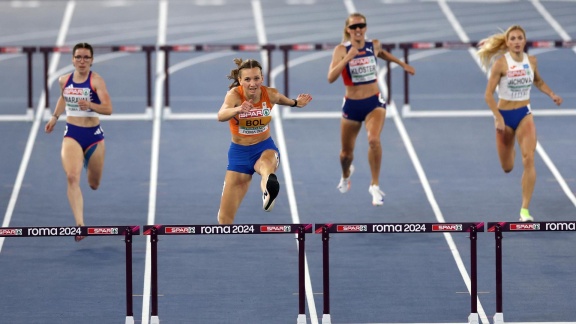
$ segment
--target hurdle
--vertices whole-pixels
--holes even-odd
[[[123,235],[126,246],[126,313],[125,324],[134,324],[133,307],[132,265],[132,236],[140,234],[140,226],[66,226],[62,227],[0,227],[0,237],[50,237],[73,236],[116,236]]]
[[[32,54],[37,51],[36,47],[24,46],[4,46],[0,48],[0,54],[12,54],[19,55],[25,53],[27,58],[27,105],[27,109],[26,114],[22,115],[10,115],[0,116],[0,121],[33,121],[33,84],[32,79],[33,71],[33,65]]]
[[[493,318],[493,324],[504,324],[503,303],[503,286],[502,251],[503,232],[548,232],[571,231],[576,232],[576,221],[548,221],[546,222],[531,222],[527,223],[521,222],[488,222],[487,232],[493,232],[495,235],[495,254],[496,284],[496,312]]]
[[[470,304],[470,313],[467,324],[479,324],[477,305],[477,232],[484,232],[484,222],[475,222],[473,223],[345,223],[315,224],[315,233],[322,235],[323,253],[323,311],[322,324],[331,324],[330,305],[329,256],[329,244],[330,234],[352,234],[375,233],[379,234],[402,233],[434,233],[457,232],[469,233],[471,257],[470,258],[471,275]]]
[[[298,285],[299,289],[298,296],[299,304],[298,311],[297,324],[306,324],[305,297],[305,233],[312,233],[312,224],[235,224],[231,225],[145,225],[143,231],[143,235],[149,235],[151,244],[151,315],[150,324],[159,324],[160,320],[158,314],[158,267],[157,244],[159,235],[239,235],[262,234],[295,234],[298,242]]]

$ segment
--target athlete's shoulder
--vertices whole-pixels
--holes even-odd
[[[67,84],[72,74],[73,73],[66,73],[68,74],[61,75],[58,80],[59,80],[59,83],[62,88]]]

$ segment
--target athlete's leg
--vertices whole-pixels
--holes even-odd
[[[94,190],[98,190],[103,171],[105,156],[105,141],[103,140],[97,143],[95,148],[89,159],[87,167],[87,171],[88,185]]]
[[[233,171],[227,170],[220,204],[220,208],[218,214],[218,220],[220,224],[232,224],[236,213],[241,203],[249,188],[252,177],[252,175]]]
[[[381,166],[382,152],[380,136],[384,125],[386,113],[386,109],[382,108],[376,108],[366,116],[366,125],[369,148],[368,157],[371,173],[371,185],[379,185],[379,178]]]
[[[279,163],[279,158],[278,154],[275,150],[269,149],[265,150],[255,164],[254,169],[262,177],[260,186],[263,193],[266,189],[266,182],[269,175],[277,170]]]
[[[261,155],[259,159],[255,162],[254,170],[261,175],[261,185],[263,208],[265,211],[270,212],[273,208],[280,189],[280,186],[277,177],[274,173],[276,171],[279,164],[279,157],[277,151],[270,149],[266,149]]]
[[[342,171],[342,177],[346,179],[350,176],[350,167],[352,163],[354,156],[355,142],[362,124],[360,122],[342,118],[341,121],[341,143],[340,160]]]
[[[515,133],[513,129],[507,126],[506,126],[503,132],[496,131],[496,145],[499,158],[503,171],[507,173],[511,172],[514,166],[515,152]]]
[[[521,181],[522,185],[522,208],[528,209],[534,189],[536,180],[536,172],[534,162],[534,157],[537,140],[536,131],[534,121],[532,115],[528,115],[521,121],[517,129],[516,134],[522,157],[523,168],[524,168]]]
[[[83,161],[84,157],[82,149],[79,143],[75,140],[69,137],[64,137],[62,145],[61,155],[63,167],[67,180],[67,194],[70,206],[77,226],[84,226],[83,211],[83,199],[80,187],[80,180],[83,167]]]

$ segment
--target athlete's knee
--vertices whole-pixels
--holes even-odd
[[[522,154],[522,159],[524,167],[525,166],[529,166],[534,164],[534,155],[531,151],[530,153]]]
[[[374,137],[370,136],[368,139],[369,148],[372,149],[377,149],[381,148],[381,142],[379,137]]]
[[[80,177],[77,173],[73,172],[67,172],[66,177],[67,175],[67,181],[69,185],[79,185],[80,181]]]
[[[99,187],[100,183],[99,181],[97,182],[90,182],[89,185],[92,190],[97,190]]]
[[[351,152],[347,152],[343,150],[340,154],[340,159],[342,163],[351,163],[353,159],[353,153]]]

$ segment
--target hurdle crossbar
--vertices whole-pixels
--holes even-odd
[[[159,235],[237,235],[262,234],[296,234],[298,242],[298,264],[299,312],[297,320],[297,324],[306,324],[305,295],[305,233],[312,233],[312,224],[233,224],[229,225],[144,225],[143,235],[150,235],[151,249],[151,324],[159,324],[158,309],[158,277],[157,244]]]
[[[484,232],[484,222],[476,222],[474,223],[345,223],[315,224],[315,233],[322,234],[323,248],[323,311],[322,324],[331,324],[330,305],[329,268],[329,242],[330,234],[349,234],[353,233],[357,234],[374,233],[380,234],[401,233],[433,233],[460,232],[469,233],[470,240],[471,260],[471,292],[470,290],[471,299],[470,314],[468,318],[468,323],[473,324],[478,323],[477,299],[477,232]]]
[[[114,236],[123,235],[126,246],[126,315],[125,324],[134,324],[133,309],[132,263],[132,235],[139,235],[139,226],[62,226],[58,227],[50,226],[45,227],[0,227],[0,237],[50,237],[73,236]]]
[[[503,284],[502,253],[503,232],[543,232],[550,231],[554,232],[565,231],[569,231],[576,232],[576,221],[550,221],[546,222],[489,222],[487,228],[487,232],[491,232],[495,233],[495,256],[496,284],[496,312],[493,318],[495,324],[504,324],[503,303]]]

